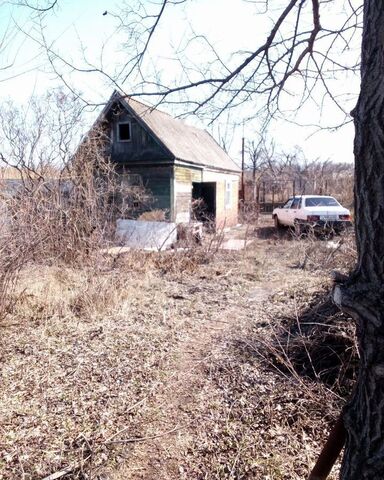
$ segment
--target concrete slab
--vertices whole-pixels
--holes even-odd
[[[171,222],[142,221],[138,220],[133,220],[117,219],[116,237],[122,246],[137,249],[161,251],[170,247],[177,239],[177,231],[176,224]]]

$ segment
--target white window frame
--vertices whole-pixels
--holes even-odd
[[[119,121],[117,124],[117,141],[126,143],[127,142],[131,142],[132,140],[132,128],[131,121]],[[120,125],[126,125],[128,124],[129,126],[129,139],[121,139],[120,136]]]
[[[225,207],[226,209],[230,209],[232,206],[232,197],[233,195],[232,182],[228,180],[226,180],[225,183]]]

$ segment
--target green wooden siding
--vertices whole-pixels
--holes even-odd
[[[140,176],[143,186],[152,194],[154,202],[151,206],[151,209],[157,209],[166,210],[169,218],[171,211],[171,185],[172,167],[168,166],[161,166],[157,167],[151,166],[134,166],[121,168],[117,171],[130,175],[136,175]]]

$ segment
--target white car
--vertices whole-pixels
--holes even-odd
[[[337,200],[331,196],[311,195],[303,195],[290,198],[282,207],[274,209],[272,215],[276,228],[280,228],[284,226],[291,227],[295,227],[300,233],[311,228],[317,231],[331,230],[339,232],[347,227],[351,226],[351,216],[349,210],[341,206]]]

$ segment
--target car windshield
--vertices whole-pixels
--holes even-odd
[[[311,197],[305,199],[305,203],[306,207],[330,207],[339,206],[339,203],[332,197]]]

